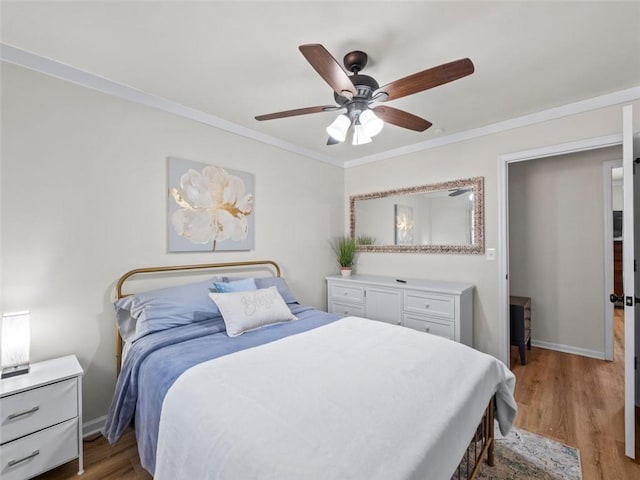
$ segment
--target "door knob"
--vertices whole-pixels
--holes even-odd
[[[619,301],[622,302],[624,301],[624,296],[617,296],[616,294],[612,293],[611,295],[610,293],[609,299],[611,303],[615,303]]]
[[[620,296],[618,296],[612,293],[609,297],[611,303],[615,303],[619,301],[624,302],[626,306],[632,306],[635,304],[640,303],[640,297],[633,297],[629,296],[625,298],[624,295]]]

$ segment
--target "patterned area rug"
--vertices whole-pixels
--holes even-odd
[[[515,480],[532,479],[555,480],[582,480],[582,475],[579,450],[547,438],[515,428],[505,437],[501,436],[496,424],[495,467],[489,467],[485,462],[477,478],[485,480]]]

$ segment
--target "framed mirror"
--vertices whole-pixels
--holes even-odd
[[[350,196],[350,218],[351,236],[356,239],[358,251],[379,252],[402,252],[484,254],[484,212],[483,177],[466,179],[372,193]]]

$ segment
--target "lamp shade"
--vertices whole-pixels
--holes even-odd
[[[371,138],[365,135],[363,129],[362,125],[356,123],[353,133],[352,145],[361,145],[372,142]]]
[[[30,344],[30,311],[22,311],[24,312],[7,313],[3,314],[2,319],[1,342],[0,346],[1,350],[0,360],[3,368],[2,377],[10,376],[28,372]]]
[[[336,118],[332,124],[328,126],[326,130],[329,135],[334,139],[340,142],[344,141],[346,137],[347,132],[351,124],[349,117],[343,114],[341,114]]]
[[[364,110],[359,116],[359,121],[363,128],[363,133],[368,137],[372,137],[378,134],[382,129],[384,125],[384,121],[377,116],[372,110]]]

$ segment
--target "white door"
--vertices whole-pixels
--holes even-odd
[[[640,399],[637,388],[638,382],[636,366],[636,351],[639,333],[636,322],[640,317],[640,308],[636,300],[640,300],[640,279],[639,272],[635,272],[634,264],[637,257],[635,252],[640,253],[640,230],[635,233],[634,208],[640,215],[640,165],[636,176],[634,175],[635,165],[632,105],[623,107],[623,185],[624,197],[623,220],[623,274],[624,300],[625,376],[625,454],[631,458],[635,458],[635,410],[636,400]]]

